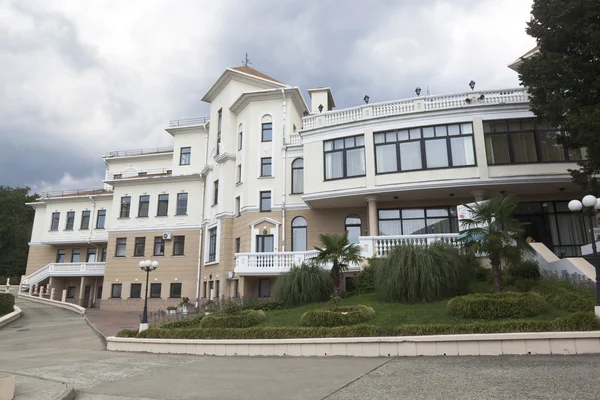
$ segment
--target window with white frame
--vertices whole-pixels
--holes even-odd
[[[299,216],[293,219],[292,224],[292,251],[307,251],[307,223],[304,217]]]
[[[271,192],[269,191],[261,191],[260,194],[260,211],[263,212],[271,211]]]
[[[208,230],[209,243],[208,250],[208,262],[215,262],[216,260],[217,246],[217,227],[213,227]]]
[[[303,192],[304,175],[303,170],[303,158],[297,158],[292,163],[292,175],[291,179],[292,183],[292,194],[302,194]]]
[[[261,177],[268,177],[272,176],[272,158],[270,157],[264,157],[266,158],[261,158]]]

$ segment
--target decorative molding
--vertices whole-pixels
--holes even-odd
[[[267,100],[282,100],[281,92],[281,88],[270,89],[248,92],[243,93],[232,105],[230,109],[233,113],[238,114],[252,101]],[[286,96],[286,100],[291,99],[299,113],[301,114],[305,111],[309,111],[308,107],[298,87],[288,87],[283,90]]]
[[[279,222],[268,217],[264,217],[250,223],[249,225],[250,227],[254,227],[256,225],[266,222],[270,223],[277,226],[281,225],[281,222]]]
[[[191,174],[187,174],[173,175],[174,174],[155,176],[147,176],[127,178],[110,180],[104,180],[103,182],[111,185],[112,186],[125,186],[128,184],[136,185],[145,184],[151,184],[157,182],[163,182],[167,181],[172,182],[184,181],[199,180],[203,179],[202,175],[198,173]]]
[[[279,87],[284,88],[288,86],[285,84],[269,80],[252,75],[247,74],[233,69],[227,68],[206,93],[201,100],[210,104],[218,94],[231,80],[235,80],[252,85],[257,87],[266,89],[270,88]]]
[[[110,233],[117,232],[121,233],[130,232],[139,232],[160,231],[170,231],[193,230],[200,230],[202,225],[185,225],[179,226],[175,225],[167,226],[155,226],[150,227],[136,228],[121,228],[109,229],[106,231]]]
[[[236,155],[233,153],[227,152],[225,152],[215,156],[214,159],[216,162],[220,164],[225,162],[229,160],[231,160],[235,161],[236,159]]]

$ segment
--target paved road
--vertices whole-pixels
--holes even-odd
[[[353,399],[546,399],[598,399],[594,374],[600,367],[600,356],[451,357],[395,358],[391,359],[214,357],[105,352],[98,338],[80,317],[68,311],[21,300],[19,304],[25,317],[0,330],[0,370],[18,373],[21,380],[21,399],[44,399],[27,389],[43,382],[69,382],[78,390],[77,399],[95,400],[160,399],[326,399],[330,400]]]

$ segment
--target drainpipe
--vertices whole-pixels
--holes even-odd
[[[93,224],[95,212],[95,201],[92,196],[89,196],[89,200],[90,199],[92,203],[92,207],[90,216],[89,227],[89,232],[87,242],[88,245],[93,245],[96,249],[96,255],[95,260],[96,262],[100,254],[99,251],[99,247],[91,242],[91,238],[93,229]],[[87,253],[86,256],[87,258]]]
[[[200,291],[201,269],[202,256],[203,252],[203,224],[205,205],[205,199],[206,177],[203,176],[202,179],[203,179],[201,196],[202,200],[201,204],[200,221],[200,229],[198,251],[197,277],[196,299],[195,304],[197,309],[199,305]],[[208,158],[208,139],[209,135],[205,123],[204,127],[206,135],[205,142],[205,159],[204,166],[208,165],[207,164]]]
[[[282,87],[281,91],[282,95],[282,150],[283,154],[282,183],[282,219],[281,252],[285,252],[286,224],[286,181],[287,171],[286,154],[287,150],[286,135],[286,126],[287,108],[287,104],[285,95],[285,91]]]

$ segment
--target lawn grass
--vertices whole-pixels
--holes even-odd
[[[361,295],[356,295],[341,300],[340,306],[345,306],[362,304],[374,308],[376,312],[375,317],[369,321],[369,325],[388,328],[410,324],[466,324],[476,322],[490,322],[485,320],[461,318],[449,315],[446,308],[447,300],[431,303],[408,304],[400,303],[388,303],[381,300],[375,293]],[[299,327],[301,314],[309,310],[327,307],[327,302],[322,303],[316,303],[296,308],[267,311],[265,320],[256,327]],[[551,320],[569,315],[569,313],[548,305],[547,309],[543,314],[536,317],[528,318],[528,320]]]

